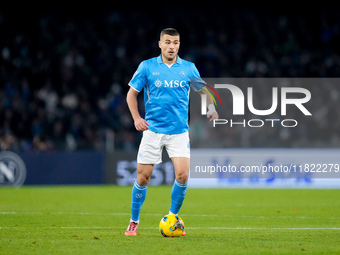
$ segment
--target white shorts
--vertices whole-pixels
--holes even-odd
[[[184,133],[171,135],[156,133],[149,130],[143,131],[143,136],[140,144],[137,159],[137,163],[146,164],[157,164],[162,162],[162,152],[164,147],[165,147],[170,158],[175,157],[183,157],[190,158],[190,148],[189,133],[187,132]]]

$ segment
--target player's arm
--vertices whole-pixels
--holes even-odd
[[[139,92],[131,87],[130,87],[129,91],[128,91],[126,99],[132,118],[133,118],[135,127],[137,131],[144,131],[149,129],[149,123],[140,116],[138,109],[138,105],[137,96]]]
[[[197,92],[202,96],[204,93],[206,96],[207,103],[208,109],[207,114],[207,118],[210,118],[210,121],[212,121],[219,118],[219,116],[215,108],[213,100],[202,88],[201,90]],[[207,90],[207,88],[205,87],[203,88]]]

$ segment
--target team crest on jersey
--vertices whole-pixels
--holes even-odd
[[[181,71],[180,74],[183,78],[184,77],[186,76],[186,72],[185,71]]]
[[[154,84],[158,89],[161,85],[162,86],[163,83],[158,79],[154,82]]]

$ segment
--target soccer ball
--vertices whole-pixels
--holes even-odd
[[[184,230],[184,223],[182,219],[178,215],[172,214],[167,214],[169,215],[165,215],[161,220],[159,224],[159,230],[161,234],[165,237],[180,237],[182,234]]]

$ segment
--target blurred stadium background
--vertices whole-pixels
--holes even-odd
[[[24,9],[0,9],[0,150],[15,152],[25,162],[27,174],[24,184],[97,184],[108,183],[130,185],[134,175],[134,162],[141,135],[135,129],[125,99],[129,81],[141,61],[160,54],[157,44],[160,31],[165,27],[175,27],[181,34],[180,56],[195,63],[202,77],[340,77],[340,15],[335,8],[313,8],[306,11],[286,5],[271,9],[253,8],[241,1],[238,5],[221,6],[199,7],[175,3],[169,6],[165,3],[153,7],[147,6],[136,9],[122,8],[113,4],[75,10],[61,6],[38,10]],[[242,129],[234,130],[228,139],[229,148],[338,148],[340,144],[340,112],[327,105],[319,106],[318,123],[310,123],[302,129],[296,128],[294,133],[287,136],[278,132],[270,135],[275,138],[275,144],[267,142],[259,136],[244,143],[239,143]],[[156,168],[153,184],[172,184],[173,180],[171,165],[166,161]],[[327,102],[331,95],[336,95],[334,101],[338,101],[339,89],[325,89],[318,90],[318,102]],[[12,185],[3,171],[0,185]],[[141,107],[143,97],[139,96]]]

